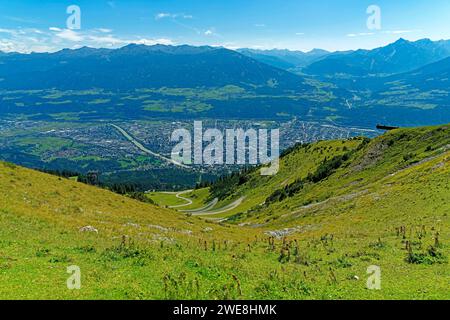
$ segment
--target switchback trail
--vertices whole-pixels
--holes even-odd
[[[215,199],[208,203],[208,204],[201,208],[188,210],[181,210],[182,212],[195,214],[196,213],[206,212],[207,211],[212,209],[218,202],[218,198],[215,198]]]
[[[193,213],[191,213],[195,216],[202,216],[217,215],[219,214],[228,212],[238,207],[245,199],[245,197],[241,197],[235,201],[221,208],[219,208],[215,210],[209,211],[201,211]]]
[[[172,206],[167,207],[169,208],[179,208],[188,206],[192,204],[194,202],[190,199],[182,196],[182,195],[190,192],[194,190],[186,190],[181,192],[175,193],[176,198],[181,199],[187,202],[184,204]],[[170,194],[172,194],[171,192]]]

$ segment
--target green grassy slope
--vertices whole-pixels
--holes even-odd
[[[297,146],[290,152],[281,158],[279,174],[269,177],[259,176],[258,170],[224,182],[212,188],[212,194],[218,194],[224,204],[240,197],[246,197],[244,204],[229,214],[238,213],[231,218],[237,221],[267,223],[277,220],[283,215],[307,206],[314,206],[324,201],[338,197],[344,197],[356,198],[359,193],[366,193],[369,186],[381,180],[411,168],[413,172],[421,172],[424,165],[446,155],[450,149],[450,130],[448,126],[394,130],[371,141],[367,139],[353,139],[345,141],[324,141],[308,145]],[[443,161],[443,168],[447,169],[447,162]],[[411,185],[411,188],[419,188],[419,185]]]
[[[432,127],[395,130],[373,140],[357,139],[346,141],[325,141],[295,148],[281,159],[280,173],[272,177],[263,177],[256,171],[227,179],[212,187],[211,197],[221,196],[221,205],[245,196],[244,203],[232,211],[220,216],[241,227],[261,229],[268,234],[306,242],[299,262],[308,265],[333,265],[333,261],[350,274],[355,267],[370,263],[382,266],[387,274],[384,282],[391,281],[389,291],[390,297],[401,296],[407,292],[414,297],[425,297],[448,296],[448,265],[450,230],[450,125]],[[333,240],[331,247],[322,252],[330,236]]]
[[[97,188],[0,162],[0,283],[0,298],[36,298],[40,299],[67,298],[165,298],[164,287],[164,277],[170,277],[172,269],[182,270],[189,257],[197,254],[198,248],[204,248],[204,241],[210,247],[215,238],[228,239],[230,243],[242,241],[243,237],[232,228],[212,225],[194,217],[190,218],[181,216],[173,211],[146,204]],[[80,265],[83,275],[83,290],[71,291],[66,288],[66,268],[71,265]],[[98,232],[80,231],[86,226],[93,226]],[[211,288],[207,280],[199,290]]]
[[[96,188],[6,164],[0,165],[0,298],[35,298],[210,299],[379,299],[411,298],[416,299],[448,298],[450,232],[450,126],[395,130],[371,141],[362,138],[345,141],[327,141],[295,148],[282,158],[280,172],[274,177],[262,177],[257,170],[226,181],[213,188],[208,199],[205,189],[182,195],[187,198],[197,197],[189,208],[201,207],[216,196],[220,197],[219,207],[245,196],[243,203],[223,216],[230,218],[227,222],[216,223],[132,200]],[[66,267],[77,264],[82,269],[82,289],[71,291],[66,288]],[[367,268],[372,265],[380,266],[382,274],[381,290],[366,289]],[[80,227],[94,226],[99,232],[81,232]]]

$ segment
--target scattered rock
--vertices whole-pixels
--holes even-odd
[[[152,235],[153,241],[160,241],[170,243],[176,243],[176,240],[173,238],[167,237],[163,235],[155,234]]]
[[[170,231],[169,230],[169,229],[158,225],[148,225],[149,228],[153,228],[156,229],[166,232]]]
[[[289,235],[296,233],[300,233],[310,231],[315,229],[318,227],[311,225],[305,225],[303,226],[298,226],[291,228],[285,228],[285,229],[269,231],[268,231],[264,233],[268,235],[274,237],[278,239],[281,239]]]
[[[298,231],[298,228],[284,228],[286,229],[270,231],[264,232],[268,235],[276,238],[279,239],[283,238]]]
[[[82,227],[78,230],[81,232],[93,232],[98,233],[98,230],[92,226],[84,226],[86,227]]]
[[[443,162],[441,162],[439,163],[434,166],[433,167],[432,169],[433,171],[441,168],[445,166],[445,163]]]
[[[141,226],[139,224],[133,223],[127,223],[123,226],[128,226],[136,228],[138,228]]]

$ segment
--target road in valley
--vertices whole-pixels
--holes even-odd
[[[113,127],[119,132],[128,140],[136,146],[137,148],[146,153],[160,159],[164,161],[186,169],[190,169],[190,167],[174,160],[169,158],[167,158],[157,153],[150,150],[144,146],[142,144],[120,127],[114,124],[109,124]]]

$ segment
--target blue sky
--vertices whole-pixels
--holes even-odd
[[[450,1],[446,0],[279,0],[112,0],[13,0],[0,0],[0,51],[38,52],[80,47],[86,45],[96,47],[118,47],[131,43],[153,44],[158,43],[224,46],[232,49],[244,47],[265,49],[282,48],[307,51],[316,48],[331,50],[341,50],[378,47],[394,41],[401,37],[412,40],[428,37],[434,40],[450,38]],[[81,29],[69,29],[66,22],[69,15],[65,12],[69,5],[78,5],[81,11]],[[377,5],[381,11],[381,29],[368,29],[367,24],[367,8],[371,5]]]

